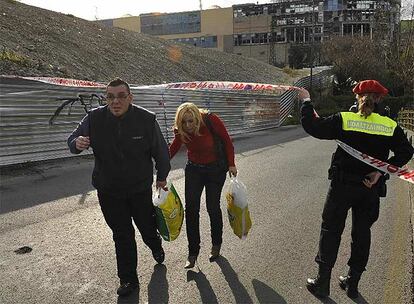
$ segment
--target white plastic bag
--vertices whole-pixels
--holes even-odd
[[[226,194],[227,205],[227,209],[229,221],[234,233],[241,239],[245,239],[252,225],[250,214],[248,207],[247,198],[247,190],[245,185],[235,177],[231,177],[230,184],[228,190]]]
[[[231,177],[230,180],[230,184],[228,189],[228,193],[232,194],[234,200],[234,204],[240,208],[244,208],[248,205],[247,198],[247,189],[243,182],[239,181],[237,177]]]

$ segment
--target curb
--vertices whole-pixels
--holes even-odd
[[[408,196],[410,201],[411,215],[412,236],[411,246],[412,250],[412,262],[414,266],[414,186],[410,184],[408,190]],[[407,138],[408,138],[411,144],[414,137],[414,132],[406,129],[403,130],[407,133]],[[411,286],[413,291],[414,291],[414,272],[412,273]],[[408,163],[409,167],[413,167],[414,165],[414,161],[413,159]],[[412,297],[412,301],[414,304],[414,292],[413,292]]]
[[[410,200],[411,210],[411,222],[413,230],[412,238],[413,237],[412,243],[413,247],[413,254],[414,252],[414,189],[412,185],[409,185],[408,191],[409,191],[408,195]],[[409,130],[404,129],[404,130],[407,134],[408,139],[411,140],[410,142],[412,143],[412,139],[414,138],[414,132]],[[412,160],[407,164],[413,166],[414,166],[414,160]]]

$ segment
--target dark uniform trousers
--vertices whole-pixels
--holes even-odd
[[[378,218],[379,214],[379,201],[378,190],[375,184],[370,190],[360,182],[359,184],[350,182],[348,183],[344,182],[332,181],[327,196],[322,216],[322,223],[319,246],[319,251],[315,259],[317,263],[332,268],[335,264],[339,247],[347,216],[348,210],[352,208],[352,232],[351,255],[348,264],[351,268],[361,273],[364,271],[368,261],[371,241],[371,227]]]
[[[157,252],[161,250],[161,240],[156,229],[155,214],[155,210],[152,201],[152,188],[143,192],[125,195],[119,197],[107,192],[98,191],[98,199],[106,222],[112,231],[115,244],[118,274],[121,283],[128,282],[133,283],[138,282],[137,271],[137,250],[135,238],[135,231],[132,222],[133,219],[141,235],[144,242],[153,252]]]
[[[186,227],[189,251],[189,255],[198,256],[200,249],[199,213],[200,211],[200,199],[204,186],[206,190],[206,205],[210,220],[212,245],[222,245],[222,237],[223,225],[222,214],[220,206],[220,199],[222,190],[226,177],[226,172],[216,165],[208,166],[199,166],[188,163],[185,169],[185,207]]]

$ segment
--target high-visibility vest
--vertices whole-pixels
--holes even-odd
[[[395,121],[386,116],[382,116],[376,113],[373,113],[366,118],[359,113],[347,112],[341,112],[342,122],[342,129],[345,131],[354,131],[359,132],[376,135],[389,136],[393,136],[394,131],[397,125]]]

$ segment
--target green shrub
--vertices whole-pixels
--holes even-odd
[[[292,77],[296,77],[300,75],[299,71],[291,68],[287,66],[286,66],[282,68],[283,72]]]
[[[340,95],[336,96],[327,96],[320,99],[315,97],[313,99],[316,110],[320,116],[325,116],[333,114],[340,111],[348,111],[349,109],[356,100],[354,95]],[[391,116],[394,120],[397,117],[398,113],[402,107],[407,107],[414,104],[414,96],[403,96],[397,97],[385,96],[382,101],[384,105],[389,107]]]
[[[22,66],[26,66],[29,64],[29,60],[27,58],[12,51],[9,51],[4,49],[0,54],[0,61],[9,61],[17,64]]]
[[[332,96],[318,97],[313,95],[312,99],[315,109],[319,116],[324,117],[343,111],[348,111],[355,101],[356,100],[354,95],[346,95]],[[402,107],[414,107],[414,96],[410,96],[392,97],[387,96],[382,101],[385,106],[389,106],[390,110],[391,118],[396,119],[398,115],[398,113]],[[297,106],[295,106],[293,111],[289,117],[284,121],[283,125],[300,124],[300,115],[299,110]]]
[[[389,106],[391,115],[392,118],[396,118],[401,108],[405,107],[405,108],[414,106],[414,96],[410,96],[406,95],[408,96],[392,97],[388,96],[383,99],[383,101],[384,105]]]

